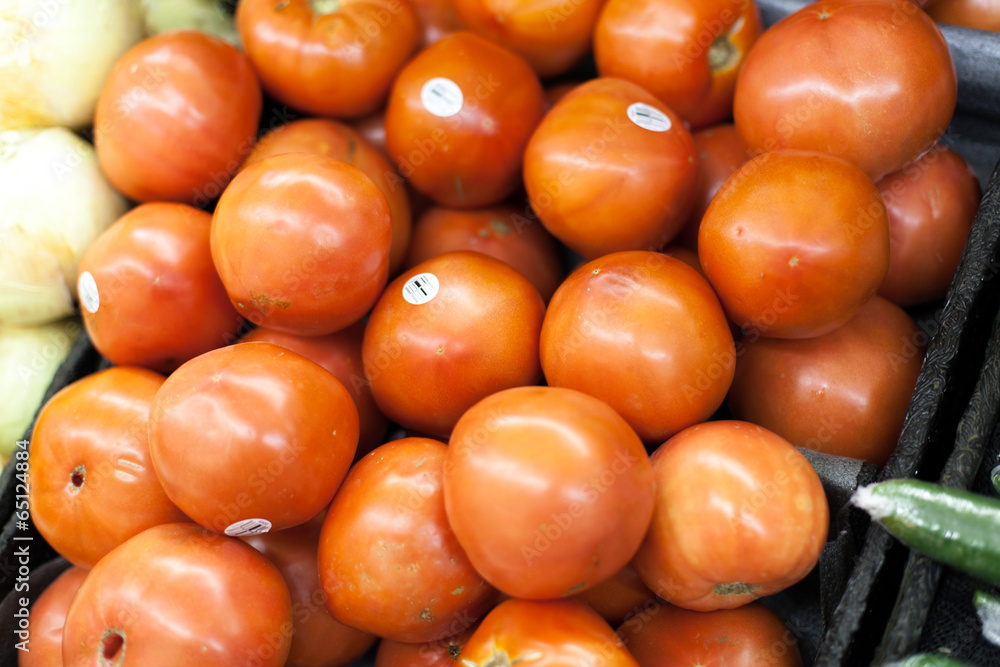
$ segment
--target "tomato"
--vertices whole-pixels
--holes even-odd
[[[362,364],[362,344],[365,326],[363,322],[358,322],[345,329],[326,336],[312,337],[298,336],[264,328],[256,328],[243,338],[242,342],[264,342],[276,344],[319,364],[334,375],[349,391],[359,414],[359,440],[355,459],[360,458],[382,443],[389,423],[375,403]]]
[[[303,335],[324,335],[346,327],[360,319],[370,309],[386,284],[392,231],[390,209],[385,196],[367,176],[354,166],[322,155],[286,154],[269,158],[242,170],[220,199],[211,226],[211,250],[215,265],[231,300],[239,312],[258,325]]]
[[[420,28],[416,12],[407,0],[338,0],[334,2],[311,0],[240,0],[236,13],[236,23],[243,45],[267,92],[280,101],[310,114],[347,118],[358,117],[373,112],[383,104],[394,76],[417,48]]]
[[[78,380],[55,394],[42,408],[31,437],[29,503],[31,517],[39,532],[54,549],[75,565],[88,569],[115,547],[143,530],[159,524],[186,520],[184,516],[167,496],[151,465],[147,426],[154,396],[164,381],[163,375],[135,367],[113,367]]]
[[[509,0],[453,0],[454,9],[462,23],[468,28],[508,48],[524,57],[541,77],[552,77],[570,70],[591,49],[591,38],[604,0],[574,0],[570,2],[555,0],[528,3]]]
[[[150,451],[155,471],[168,495],[192,520],[214,531],[242,535],[248,523],[256,528],[280,530],[300,524],[315,516],[329,503],[343,479],[354,456],[358,439],[358,413],[348,391],[333,375],[314,362],[269,342],[240,343],[209,352],[183,365],[169,377],[157,393],[151,409],[149,427]]]
[[[125,53],[114,66],[97,101],[94,124],[95,150],[103,172],[117,189],[136,201],[165,200],[205,205],[221,193],[255,142],[262,105],[261,91],[250,63],[238,49],[201,31],[180,30],[149,37]]]
[[[709,418],[723,403],[737,364],[733,339],[724,312],[710,285],[701,275],[678,259],[646,250],[608,254],[576,269],[558,289],[547,310],[541,333],[540,352],[543,371],[549,385],[577,389],[605,401],[626,419],[645,442],[659,442],[679,431]]]
[[[537,348],[545,307],[542,298],[528,280],[507,264],[477,252],[455,251],[430,259],[405,272],[390,284],[370,315],[363,343],[363,366],[378,406],[392,420],[405,427],[433,435],[447,436],[464,411],[481,399],[503,388],[537,384],[542,373]]]
[[[442,472],[448,447],[438,441],[421,438],[407,438],[384,444],[357,463],[330,506],[322,528],[319,545],[319,573],[328,608],[336,619],[386,638],[408,642],[436,641],[454,634],[454,619],[460,617],[478,618],[494,604],[496,593],[472,567],[455,537],[446,516],[442,488]]]
[[[721,124],[692,133],[692,137],[696,146],[698,165],[698,179],[694,207],[685,225],[675,238],[673,243],[696,250],[698,234],[702,219],[712,200],[720,188],[749,158],[748,150],[732,124]]]
[[[557,243],[537,220],[525,216],[522,209],[510,204],[472,211],[434,207],[425,212],[415,225],[412,242],[406,264],[409,268],[446,252],[457,250],[472,250],[488,255],[509,264],[527,278],[538,291],[545,302],[549,300],[563,278],[562,264]]]
[[[546,109],[542,86],[529,65],[518,55],[473,33],[460,32],[446,36],[417,55],[402,69],[393,86],[386,112],[385,129],[387,146],[401,173],[412,186],[438,203],[450,207],[479,208],[500,202],[514,191],[518,184],[525,145]]]
[[[600,665],[604,667],[639,667],[624,647],[621,640],[599,616],[585,605],[573,600],[532,601],[513,599],[502,603],[487,615],[462,652],[461,661],[467,667],[511,667],[517,664],[527,663],[535,667],[564,667],[570,665]]]
[[[881,467],[895,448],[922,363],[925,336],[906,312],[885,299],[874,297],[846,324],[822,336],[803,340],[744,338],[729,401],[734,417],[764,426],[798,446],[848,457],[859,458]]]
[[[642,614],[647,607],[660,605],[654,595],[642,581],[632,564],[626,564],[616,573],[602,582],[574,596],[578,600],[588,605],[612,626],[618,626],[628,619],[638,614]]]
[[[369,177],[385,196],[389,205],[392,224],[392,242],[389,261],[389,272],[394,275],[401,267],[406,254],[411,232],[411,214],[409,196],[406,187],[395,176],[393,167],[385,156],[350,126],[334,121],[322,119],[305,119],[292,122],[277,128],[261,139],[247,158],[246,165],[252,164],[272,156],[297,152],[312,153],[331,157],[356,167]]]
[[[936,22],[973,28],[988,31],[1000,32],[1000,4],[995,0],[927,0],[924,11]]]
[[[652,524],[632,563],[645,584],[662,599],[689,610],[704,611],[740,607],[755,599],[784,589],[805,577],[817,563],[828,533],[829,511],[821,481],[804,456],[783,438],[758,426],[740,421],[713,421],[688,428],[661,445],[651,456],[657,493]]]
[[[465,645],[471,637],[478,625],[474,624],[459,633],[437,641],[416,644],[384,639],[380,642],[373,667],[455,667],[460,664],[460,655]],[[460,626],[468,621],[456,619],[456,624]]]
[[[87,575],[87,570],[71,566],[56,578],[35,600],[29,611],[30,635],[29,651],[18,651],[18,667],[57,667],[62,665],[62,645],[64,625],[69,608],[76,594]]]
[[[80,263],[78,284],[83,322],[94,345],[102,355],[118,365],[137,365],[167,374],[192,357],[232,342],[243,321],[233,308],[213,265],[209,243],[211,215],[183,204],[169,203],[148,203],[135,208],[109,227],[85,252]]]
[[[533,599],[553,598],[575,594],[610,577],[632,558],[648,527],[653,505],[653,484],[647,451],[627,423],[606,403],[577,391],[553,387],[520,387],[495,393],[476,404],[461,417],[450,438],[444,473],[444,496],[449,522],[473,565],[491,584],[510,596]]]
[[[277,569],[262,555],[239,540],[215,534],[191,524],[166,524],[146,530],[108,554],[88,575],[71,606],[66,621],[62,654],[66,665],[110,665],[154,667],[171,665],[228,666],[237,662],[265,667],[283,665],[288,652],[292,613],[289,591]]]
[[[417,14],[422,31],[421,46],[426,47],[438,41],[450,33],[462,30],[463,27],[455,12],[452,0],[410,0]]]
[[[700,227],[698,247],[701,264],[729,316],[741,328],[756,335],[783,338],[806,338],[824,334],[847,322],[876,291],[887,273],[889,257],[889,235],[885,207],[871,180],[855,166],[843,160],[819,153],[784,150],[761,155],[746,164],[723,185],[707,210]]]
[[[385,127],[385,114],[384,109],[375,113],[355,121],[351,125],[357,134],[363,138],[372,146],[378,149],[382,155],[388,156],[388,150],[386,146]]]
[[[629,651],[635,658],[641,667],[707,667],[716,665],[730,667],[756,667],[760,665],[779,667],[801,667],[802,663],[795,635],[775,613],[757,601],[735,609],[723,609],[707,612],[695,612],[664,603],[646,613],[628,620],[618,631]]]
[[[331,616],[325,605],[325,596],[320,584],[317,557],[320,523],[312,521],[305,524],[277,532],[249,536],[243,539],[269,559],[279,570],[290,592],[292,609],[291,645],[285,667],[338,667],[352,663],[366,653],[374,644],[377,638],[373,635],[340,623]]]
[[[738,79],[734,99],[734,119],[740,134],[751,150],[759,152],[790,148],[828,152],[854,162],[874,180],[898,170],[932,146],[948,126],[957,100],[956,74],[946,42],[934,22],[910,0],[819,0],[784,18],[762,35],[747,59]]]
[[[571,81],[565,81],[545,87],[545,95],[549,109],[554,106],[564,97],[584,82],[575,79]]]
[[[578,86],[551,109],[531,138],[524,156],[524,181],[532,206],[548,230],[574,251],[589,259],[620,250],[655,250],[663,246],[680,230],[691,208],[697,175],[694,142],[679,117],[645,90],[627,81],[606,78],[593,80]]]
[[[903,170],[889,175],[876,183],[887,209],[890,237],[890,256],[888,272],[878,293],[903,307],[944,298],[958,265],[980,203],[981,190],[974,172],[958,153],[944,145],[938,145]]]
[[[755,0],[607,0],[594,30],[594,52],[600,76],[623,78],[642,86],[674,111],[694,128],[702,128],[731,117],[737,74],[763,29]]]

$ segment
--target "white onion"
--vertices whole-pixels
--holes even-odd
[[[72,313],[78,265],[81,256],[98,235],[126,211],[128,203],[107,181],[101,172],[92,145],[65,128],[0,132],[0,324],[37,324],[54,321]]]
[[[0,130],[32,127],[63,126],[81,128],[91,123],[99,94],[113,65],[122,54],[144,36],[139,0],[0,0]]]
[[[177,29],[192,29],[206,32],[222,39],[235,46],[239,46],[239,38],[233,15],[227,11],[220,0],[142,0],[146,34],[153,35]]]

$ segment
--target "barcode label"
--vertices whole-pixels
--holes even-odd
[[[456,115],[463,108],[464,98],[462,91],[454,81],[440,76],[427,81],[421,89],[421,101],[424,107],[433,115],[444,118]]]
[[[420,305],[429,301],[435,297],[439,289],[439,282],[436,276],[431,273],[421,273],[406,281],[403,285],[402,291],[403,298],[409,303],[415,305]]]
[[[634,103],[627,108],[627,116],[633,123],[640,127],[649,131],[658,132],[664,132],[669,130],[673,126],[668,116],[659,110],[649,105],[642,103]]]
[[[269,532],[273,524],[266,519],[254,518],[239,521],[232,524],[224,530],[225,534],[234,537],[240,537],[254,535]]]
[[[79,275],[78,282],[78,294],[80,303],[85,309],[91,313],[96,313],[99,308],[100,302],[99,292],[96,282],[91,272],[85,271]]]

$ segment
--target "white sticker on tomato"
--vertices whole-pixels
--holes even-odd
[[[232,524],[225,529],[225,534],[234,537],[241,537],[267,533],[272,528],[272,523],[265,519],[255,518],[238,521]]]
[[[420,273],[404,283],[402,290],[403,298],[409,303],[415,305],[420,305],[429,301],[435,297],[439,290],[439,282],[437,277],[431,273]]]
[[[421,90],[421,101],[424,107],[433,115],[444,118],[456,115],[463,108],[464,98],[462,91],[454,81],[440,76],[429,80],[424,84]]]
[[[658,132],[664,132],[669,130],[672,126],[670,118],[665,114],[659,110],[649,105],[639,102],[630,105],[627,110],[627,116],[633,123],[640,127],[649,131]]]
[[[96,281],[90,272],[85,271],[80,274],[78,281],[78,294],[81,305],[90,313],[96,313],[100,305],[100,297]]]

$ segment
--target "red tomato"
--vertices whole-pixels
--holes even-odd
[[[1000,32],[1000,3],[996,0],[928,0],[925,6],[925,10],[931,18],[937,22],[968,27],[981,30]]]
[[[311,114],[339,117],[359,117],[374,111],[383,104],[394,76],[417,48],[420,28],[417,16],[411,4],[405,0],[337,0],[333,2],[302,0],[241,0],[237,6],[236,23],[245,49],[267,92],[280,101]]]
[[[18,651],[18,667],[59,667],[63,665],[62,652],[63,634],[67,613],[72,602],[89,571],[76,567],[70,567],[51,583],[36,599],[30,609],[29,621],[30,635],[29,651]]]
[[[264,667],[281,667],[288,653],[292,614],[289,591],[277,569],[260,553],[238,540],[215,534],[191,524],[168,524],[149,529],[120,546],[99,562],[86,578],[70,608],[65,624],[63,658],[66,665],[179,666],[228,667],[236,662]]]
[[[612,629],[594,612],[585,605],[573,600],[532,601],[513,599],[502,603],[487,615],[480,626],[467,643],[461,655],[462,665],[469,667],[506,667],[526,663],[534,667],[565,667],[571,665],[599,665],[603,667],[639,667]]]
[[[414,644],[385,639],[381,640],[375,659],[374,667],[454,667],[461,664],[459,658],[464,647],[475,631],[477,625],[473,625],[458,634],[433,642]],[[471,622],[467,619],[456,619],[456,624],[460,625]]]
[[[115,364],[143,366],[167,374],[195,356],[224,345],[236,338],[242,319],[234,310],[213,265],[209,242],[211,215],[183,204],[167,203],[148,203],[133,209],[101,234],[83,255],[80,263],[78,284],[82,317],[89,336],[100,353]]]
[[[678,233],[691,209],[697,175],[694,141],[678,116],[639,86],[619,79],[595,79],[577,87],[552,108],[533,135],[524,155],[524,181],[532,206],[548,230],[569,247],[587,259],[613,252],[636,249],[657,250]]]
[[[444,443],[424,438],[408,438],[384,444],[357,463],[327,511],[319,542],[319,572],[328,608],[336,619],[383,637],[406,642],[436,641],[454,634],[455,617],[477,619],[495,603],[496,594],[469,562],[452,531],[446,515],[442,489],[442,472],[448,448]]]
[[[354,166],[322,155],[288,154],[269,158],[242,170],[220,199],[211,227],[211,249],[215,265],[237,311],[258,325],[303,335],[323,335],[342,329],[359,320],[373,305],[387,281],[392,229],[390,210],[386,197],[366,175]]]
[[[345,329],[326,336],[314,337],[297,336],[264,328],[256,328],[241,340],[245,342],[264,342],[276,344],[300,355],[322,366],[331,373],[349,390],[359,414],[359,440],[355,460],[359,459],[382,443],[389,423],[376,404],[362,365],[362,344],[365,326],[363,322],[358,322]]]
[[[600,75],[626,79],[643,87],[695,128],[705,127],[731,117],[734,91],[739,71],[763,29],[755,0],[609,0],[602,11],[594,32],[594,51]]]
[[[695,612],[733,608],[784,589],[805,577],[817,563],[828,533],[829,511],[821,481],[804,456],[783,438],[758,426],[740,421],[714,421],[694,426],[679,433],[658,448],[652,457],[657,498],[651,526],[633,562],[644,583],[662,599]]]
[[[41,534],[58,553],[77,566],[89,568],[115,547],[143,530],[159,524],[186,520],[184,516],[168,497],[152,468],[147,430],[152,401],[164,381],[163,375],[135,367],[114,367],[86,377],[67,386],[52,397],[41,410],[31,437],[29,503],[31,518]]]
[[[335,121],[320,119],[303,119],[279,127],[261,139],[246,160],[246,165],[252,164],[272,156],[297,152],[310,153],[328,156],[356,167],[372,180],[388,201],[392,223],[392,241],[389,263],[389,272],[394,275],[402,266],[408,248],[412,223],[408,189],[396,178],[394,168],[382,152],[349,126]]]
[[[166,200],[205,205],[222,192],[255,142],[262,103],[261,91],[249,61],[238,49],[201,31],[181,30],[150,37],[128,50],[114,66],[98,99],[94,123],[95,148],[101,168],[112,184],[127,196],[137,201]]]
[[[371,145],[379,150],[381,154],[388,156],[388,150],[386,145],[385,128],[385,114],[384,109],[373,114],[353,122],[352,126],[355,131]]]
[[[697,238],[703,216],[715,195],[721,187],[749,158],[749,152],[732,123],[707,128],[691,134],[696,148],[698,164],[698,179],[694,207],[685,225],[675,238],[674,243],[697,251]]]
[[[798,446],[863,460],[882,466],[895,448],[922,363],[924,335],[906,312],[885,299],[874,297],[846,324],[824,335],[806,340],[744,339],[728,404],[736,417],[768,428]]]
[[[619,626],[627,619],[644,612],[648,607],[660,605],[655,596],[642,581],[637,572],[631,564],[627,564],[616,573],[602,582],[574,596],[578,600],[588,605],[612,626]]]
[[[476,570],[500,590],[514,597],[539,599],[573,595],[612,576],[632,558],[648,527],[653,505],[652,476],[645,448],[627,423],[608,405],[581,392],[553,387],[521,387],[495,393],[476,404],[461,417],[451,436],[444,472],[445,507],[454,532]]]
[[[886,274],[889,258],[889,237],[885,206],[870,179],[854,165],[838,158],[818,153],[784,150],[761,155],[746,164],[721,187],[701,222],[698,247],[701,264],[731,320],[752,334],[782,338],[806,338],[824,334],[846,323],[877,290]]]
[[[590,50],[593,31],[604,0],[547,0],[531,3],[508,0],[453,0],[454,9],[462,23],[470,29],[508,48],[524,57],[541,77],[552,77],[568,71]]]
[[[504,388],[536,384],[541,377],[538,343],[545,307],[543,300],[528,280],[507,264],[477,252],[455,251],[431,259],[403,273],[387,288],[370,315],[363,343],[363,363],[377,404],[389,418],[405,427],[434,435],[448,435],[463,412],[481,399]]]
[[[735,124],[746,143],[754,152],[790,148],[828,152],[854,162],[874,180],[899,169],[933,145],[946,129],[954,110],[957,97],[956,74],[946,42],[932,20],[910,0],[819,0],[784,18],[761,37],[747,59],[738,79],[734,101]]]
[[[735,347],[725,314],[710,285],[698,272],[677,259],[655,252],[635,251],[607,254],[578,268],[560,286],[548,307],[541,332],[540,352],[543,371],[549,385],[576,389],[605,401],[624,417],[644,442],[659,442],[688,426],[707,420],[722,404],[731,383],[736,362]]]
[[[629,619],[618,631],[629,651],[635,658],[641,667],[706,667],[712,665],[731,667],[756,667],[763,665],[778,667],[801,667],[802,663],[795,635],[775,613],[760,603],[754,602],[739,608],[702,612],[690,611],[664,603],[642,615]]]
[[[461,32],[446,36],[413,58],[402,70],[394,83],[387,107],[385,125],[387,146],[400,171],[414,187],[441,205],[465,208],[479,208],[500,202],[514,191],[519,182],[524,147],[545,110],[544,94],[537,76],[520,56],[473,33]]]
[[[325,605],[325,596],[320,584],[317,557],[320,523],[311,521],[305,524],[285,530],[246,537],[245,541],[267,557],[279,570],[290,592],[292,609],[291,645],[285,667],[341,667],[352,663],[366,653],[374,644],[377,638],[373,635],[340,623],[331,616]]]
[[[452,0],[410,0],[417,14],[422,30],[421,46],[426,47],[438,41],[450,33],[462,30],[463,27],[455,12]]]
[[[429,259],[453,250],[473,250],[503,261],[516,269],[531,282],[547,303],[562,280],[563,272],[557,243],[537,220],[526,216],[523,209],[508,204],[495,207],[471,211],[433,207],[424,213],[415,226],[406,266],[411,268]]]
[[[944,298],[958,265],[980,203],[981,191],[976,175],[960,155],[947,146],[939,145],[901,171],[889,175],[876,183],[886,207],[890,234],[890,256],[888,272],[878,293],[903,307]]]
[[[358,442],[358,413],[348,391],[331,373],[300,355],[268,342],[240,343],[209,352],[183,365],[167,379],[153,401],[149,426],[150,451],[155,471],[168,495],[193,520],[209,529],[239,536],[244,533],[244,521],[266,529],[279,530],[301,524],[318,514],[331,500],[350,466]]]

